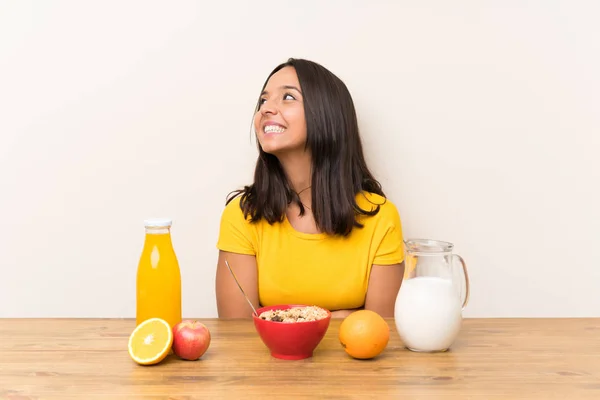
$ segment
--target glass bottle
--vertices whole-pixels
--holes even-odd
[[[170,230],[172,223],[172,219],[150,219],[145,221],[145,242],[138,266],[136,288],[136,326],[147,319],[156,317],[164,319],[172,327],[181,321],[182,317],[181,296],[181,276],[178,261],[172,243]]]

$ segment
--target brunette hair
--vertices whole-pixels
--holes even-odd
[[[306,148],[310,150],[312,161],[312,210],[316,224],[320,231],[333,235],[347,236],[354,227],[363,227],[356,219],[358,214],[371,216],[379,212],[379,204],[372,211],[359,208],[355,196],[363,191],[378,194],[385,197],[381,185],[370,172],[364,158],[355,109],[351,95],[345,84],[335,75],[321,65],[308,60],[291,58],[286,62],[278,65],[268,76],[263,86],[263,91],[271,76],[283,68],[289,66],[295,69],[302,90],[307,133]],[[288,205],[296,201],[303,215],[304,208],[296,192],[291,188],[284,171],[276,156],[264,152],[258,143],[259,156],[255,168],[254,183],[239,190],[231,192],[226,203],[241,194],[240,204],[245,217],[254,222],[264,218],[271,224],[283,221]],[[260,98],[256,110],[260,109]]]

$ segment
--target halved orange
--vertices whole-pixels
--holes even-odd
[[[140,323],[131,334],[129,338],[128,349],[130,355],[135,362],[142,365],[150,365],[159,363],[168,355],[173,343],[173,333],[170,326],[165,320],[158,318],[151,318]]]

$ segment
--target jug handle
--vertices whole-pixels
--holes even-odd
[[[465,261],[464,260],[460,255],[454,253],[453,257],[457,257],[460,262],[462,266],[464,274],[465,280],[465,296],[462,307],[463,311],[467,305],[469,301],[470,293],[470,285],[469,278]]]

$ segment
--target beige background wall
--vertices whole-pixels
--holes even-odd
[[[590,1],[354,1],[236,1],[210,2],[106,1],[0,2],[0,264],[0,317],[62,316],[89,317],[132,317],[135,309],[135,271],[143,240],[143,219],[152,216],[174,217],[173,236],[182,271],[185,316],[215,317],[214,271],[219,218],[227,193],[250,180],[257,151],[249,133],[253,107],[264,79],[273,67],[290,56],[310,58],[327,66],[347,83],[355,99],[369,162],[402,215],[405,237],[435,238],[454,242],[470,268],[473,295],[465,316],[600,316],[600,254],[600,45],[599,2]]]

